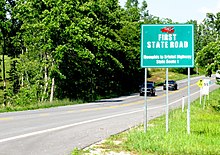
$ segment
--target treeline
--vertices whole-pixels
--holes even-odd
[[[138,5],[138,0],[127,0],[125,7],[121,7],[117,0],[47,0],[0,0],[0,50],[2,57],[1,61],[4,105],[14,105],[35,103],[47,101],[52,101],[54,98],[61,99],[67,98],[72,100],[79,99],[87,101],[94,100],[102,96],[106,96],[114,93],[120,95],[133,92],[137,90],[140,83],[143,79],[143,69],[140,68],[140,25],[144,23],[147,24],[160,24],[175,23],[168,19],[164,19],[151,15],[147,7],[147,2],[143,1],[142,5]],[[195,48],[196,53],[215,39],[215,35],[211,34],[213,23],[209,21],[215,17],[214,21],[219,20],[219,16],[210,15],[205,19],[205,23],[198,25],[196,21],[188,21],[195,25],[195,39],[196,43]],[[9,76],[6,78],[5,56],[10,57],[10,68],[8,72]],[[187,69],[176,69],[180,72],[185,72]]]

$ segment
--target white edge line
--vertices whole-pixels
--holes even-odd
[[[3,139],[0,139],[0,143],[9,141],[19,139],[28,137],[41,134],[45,133],[59,130],[75,126],[84,124],[98,121],[112,118],[125,115],[136,113],[142,111],[143,111],[143,109],[139,109],[141,110],[138,110],[130,112],[119,114],[114,115],[110,116],[108,116],[96,119],[89,120],[76,123],[62,126],[48,129],[34,132],[29,133],[17,136],[7,138]]]
[[[7,138],[3,139],[0,139],[0,143],[1,143],[13,140],[24,138],[32,136],[41,134],[45,133],[59,130],[75,126],[84,124],[98,121],[112,118],[125,115],[136,113],[142,111],[143,111],[143,109],[139,109],[141,110],[138,110],[130,112],[108,116],[96,119],[89,120],[76,123],[62,126],[48,129],[34,132],[29,133],[17,136]],[[147,109],[150,110],[164,107],[167,105],[162,105],[164,106],[160,106]],[[180,100],[177,100],[169,104],[170,105],[171,105],[183,99],[178,99]],[[200,92],[201,91],[198,91],[194,93],[189,96],[192,96]],[[213,86],[212,84],[211,86]]]

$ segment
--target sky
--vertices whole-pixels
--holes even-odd
[[[161,18],[168,18],[172,20],[174,22],[184,23],[192,19],[193,20],[197,20],[198,22],[202,22],[202,20],[206,17],[206,13],[212,13],[217,14],[215,13],[220,12],[220,0],[146,0],[147,4],[148,2],[148,7],[149,13],[155,16],[157,16]],[[119,0],[120,5],[123,6],[127,0]],[[140,5],[142,2],[142,0],[139,0]]]

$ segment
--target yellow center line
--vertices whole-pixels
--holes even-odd
[[[47,113],[43,113],[45,114],[40,114],[41,117],[49,116],[51,114]]]
[[[87,109],[79,110],[83,112],[89,111],[93,111],[98,110],[108,109],[108,107],[101,107],[99,108],[95,108]]]
[[[72,110],[68,110],[70,111],[67,111],[67,113],[74,113],[76,111]]]
[[[95,108],[89,109],[85,109],[81,110],[82,112],[89,111],[95,111],[107,109],[112,109],[121,107],[125,107],[133,105],[142,104],[143,104],[143,101],[136,101],[138,102],[134,102],[125,104],[110,106],[106,107]],[[151,99],[150,99],[148,100],[153,100]]]
[[[93,111],[112,109],[116,108],[125,107],[131,106],[133,105],[144,104],[144,99],[142,100],[130,103],[127,103],[119,105],[115,105],[104,107],[85,109],[77,111],[73,110],[66,111],[68,112],[66,113],[71,113],[80,112],[80,111],[82,112]],[[147,101],[150,101],[158,99],[163,97],[166,96],[166,93],[165,93],[160,96],[153,97],[151,98],[147,98]],[[184,87],[179,89],[175,91],[170,92],[172,91],[167,92],[170,94],[178,93],[183,90],[188,88],[188,86],[186,86]],[[0,117],[0,121],[7,121],[15,119],[12,117]],[[38,116],[45,117],[51,115],[48,113],[43,113],[45,114],[41,114]],[[198,84],[194,83],[189,86],[192,86],[196,85]],[[214,79],[213,77],[212,79]]]
[[[14,119],[11,117],[3,117],[1,118],[0,119],[0,120],[5,121]]]
[[[130,103],[123,104],[119,105],[109,106],[107,107],[93,108],[80,110],[81,112],[94,111],[102,110],[107,109],[111,109],[115,108],[126,107],[134,105],[143,104],[144,102],[144,100],[140,100],[142,101],[138,101]],[[155,100],[163,97],[166,96],[166,93],[165,93],[160,96],[155,97],[151,98],[148,98],[147,101]],[[184,87],[172,92],[170,91],[169,90],[169,94],[172,94],[180,92],[180,91],[185,89],[189,86],[186,86]],[[189,85],[192,86],[196,85],[196,83],[195,83],[193,84]],[[68,111],[68,113],[73,112],[75,111]]]
[[[116,105],[114,106],[110,106],[107,108],[113,108],[111,109],[115,108],[120,107]]]

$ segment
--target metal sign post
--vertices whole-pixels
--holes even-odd
[[[200,106],[202,103],[202,88],[200,88]]]
[[[201,79],[196,83],[200,88],[200,106],[202,103],[202,90],[204,83],[205,82]]]
[[[203,108],[204,111],[206,104],[206,95],[204,95],[204,99]]]
[[[145,80],[145,91],[144,95],[145,93],[144,97],[145,96],[144,111],[144,132],[148,131],[147,130],[148,122],[148,118],[147,114],[148,116],[147,109],[147,68],[145,68],[145,78],[144,76]]]
[[[185,101],[184,97],[185,98],[183,95],[182,100],[182,112],[184,112]]]
[[[168,95],[168,68],[166,68],[166,132],[170,131],[169,130],[169,108]]]
[[[190,134],[190,68],[188,68],[188,103],[187,116],[187,133]]]

